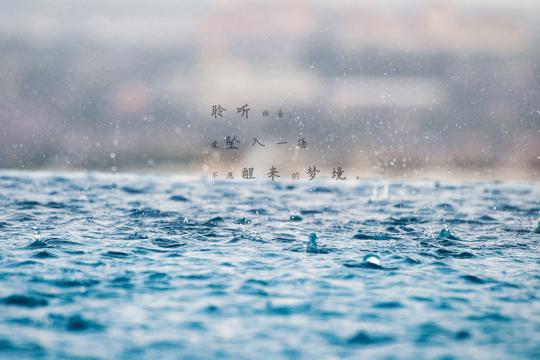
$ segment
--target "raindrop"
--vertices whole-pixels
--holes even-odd
[[[444,239],[459,240],[459,238],[450,230],[446,224],[445,224],[443,229],[440,232],[438,236],[439,239]]]
[[[378,266],[381,266],[381,260],[379,256],[374,254],[371,254],[371,253],[364,256],[363,261],[366,264],[370,264]]]
[[[318,253],[317,236],[315,233],[310,233],[308,237],[308,241],[306,251],[308,253]]]

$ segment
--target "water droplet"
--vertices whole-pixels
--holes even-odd
[[[301,221],[303,220],[301,216],[297,214],[294,214],[294,213],[290,215],[289,219],[292,221]]]
[[[440,232],[438,236],[439,239],[445,239],[458,240],[459,238],[450,230],[446,224],[445,224],[443,229]]]
[[[315,233],[310,233],[308,237],[308,241],[307,245],[306,252],[311,253],[318,253],[317,236]]]
[[[374,254],[370,254],[372,253],[365,255],[363,259],[363,262],[367,264],[372,264],[377,266],[381,266],[381,260],[379,256]]]

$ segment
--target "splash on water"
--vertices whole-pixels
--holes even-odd
[[[380,258],[378,255],[372,254],[368,254],[364,256],[363,261],[365,264],[369,264],[377,266],[381,266],[382,263]]]
[[[308,237],[308,241],[306,249],[306,252],[311,253],[318,253],[319,251],[317,241],[317,237],[315,233],[311,233]]]

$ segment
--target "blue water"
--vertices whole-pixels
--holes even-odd
[[[282,359],[345,358],[540,359],[540,227],[540,185],[497,182],[460,183],[357,181],[335,182],[246,182],[135,175],[65,175],[16,173],[0,173],[0,358],[118,358],[175,359],[179,358]]]

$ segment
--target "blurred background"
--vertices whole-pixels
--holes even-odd
[[[254,167],[256,177],[264,177],[271,165],[277,166],[284,179],[297,170],[303,179],[308,166],[318,166],[323,177],[340,165],[349,177],[378,176],[417,178],[430,177],[540,179],[540,3],[536,0],[504,0],[286,1],[119,0],[65,1],[20,0],[3,2],[0,20],[0,168],[172,172],[185,173],[200,172],[224,177],[229,172],[240,178],[242,167]],[[234,150],[226,150],[226,136],[239,140]],[[221,116],[211,116],[214,104],[225,108]],[[247,119],[236,110],[247,103],[249,110]],[[306,148],[296,146],[300,138],[306,139]],[[256,137],[264,146],[253,144]]]

